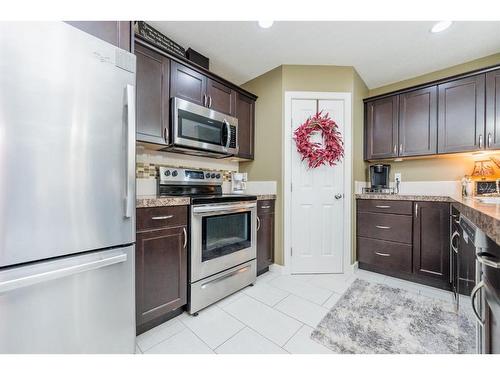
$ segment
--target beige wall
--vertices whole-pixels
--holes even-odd
[[[353,143],[352,165],[353,169],[353,180],[367,181],[367,164],[363,160],[363,98],[380,94],[485,67],[500,63],[500,53],[497,54],[385,86],[369,90],[353,67],[337,66],[318,66],[284,65],[276,68],[246,83],[243,87],[259,96],[256,107],[255,161],[240,163],[240,171],[249,173],[249,180],[276,180],[278,185],[276,208],[276,221],[275,262],[283,265],[283,142],[282,135],[284,96],[285,91],[319,91],[330,92],[335,91],[352,93]],[[401,172],[403,181],[459,180],[464,174],[471,174],[474,161],[484,156],[468,154],[466,155],[436,157],[423,159],[413,159],[390,163],[392,167],[392,179],[395,172]],[[353,241],[353,253],[355,253],[355,241]]]
[[[249,173],[249,180],[276,180],[278,187],[276,206],[276,237],[275,262],[283,265],[283,139],[282,135],[284,95],[286,91],[344,92],[351,92],[353,100],[352,116],[353,120],[353,143],[354,147],[353,156],[353,174],[358,175],[364,174],[364,164],[362,158],[362,150],[357,145],[362,145],[363,129],[363,107],[362,98],[366,97],[368,93],[366,86],[355,70],[351,67],[337,66],[317,66],[283,65],[268,72],[244,84],[243,87],[259,96],[256,105],[256,157],[254,161],[240,163],[240,171]]]
[[[495,65],[500,64],[500,53],[488,56],[461,64],[412,78],[376,88],[370,89],[368,95],[370,96],[374,96],[401,89],[440,79],[482,68]]]
[[[275,262],[283,265],[283,219],[282,215],[283,205],[281,190],[282,190],[282,107],[283,103],[282,94],[282,67],[280,66],[246,83],[242,87],[255,94],[259,97],[256,103],[255,117],[255,160],[250,162],[240,162],[240,172],[248,172],[250,180],[272,180],[277,181],[277,195],[275,211]]]

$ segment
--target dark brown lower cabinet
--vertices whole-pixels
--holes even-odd
[[[187,209],[185,205],[180,207],[145,208],[137,210],[137,223],[138,229],[136,239],[136,313],[137,335],[169,319],[187,303]],[[155,226],[147,224],[154,222]],[[163,222],[159,226],[157,222]]]
[[[274,211],[274,200],[264,200],[262,201],[258,201],[258,216],[257,247],[257,274],[259,275],[268,271],[270,265],[274,263],[274,241],[275,237],[274,222],[275,218]]]
[[[381,273],[449,290],[450,286],[450,260],[449,256],[450,204],[441,202],[396,202],[388,200],[357,200],[357,251],[359,268]]]
[[[414,230],[413,239],[413,268],[415,275],[424,277],[435,280],[438,285],[446,288],[449,284],[450,261],[449,254],[450,207],[449,203],[435,202],[414,202],[414,217],[413,226]]]

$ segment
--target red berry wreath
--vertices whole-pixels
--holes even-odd
[[[308,159],[308,164],[310,168],[315,168],[325,164],[332,166],[336,165],[344,155],[343,142],[337,124],[330,118],[328,113],[323,116],[321,111],[301,125],[294,131],[294,139],[296,143],[297,150],[301,155],[303,160]],[[316,142],[310,142],[310,134],[317,131],[321,132],[323,140],[323,144]]]

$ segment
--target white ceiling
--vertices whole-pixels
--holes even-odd
[[[256,22],[186,21],[151,21],[150,24],[184,47],[190,47],[210,58],[210,69],[221,76],[240,85],[282,64],[327,65],[354,66],[370,89],[413,77],[492,54],[500,52],[500,22],[456,22],[447,30],[438,34],[428,32],[435,22],[393,22],[285,21],[275,22],[270,29],[261,29]]]

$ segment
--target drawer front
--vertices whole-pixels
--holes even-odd
[[[187,225],[188,217],[188,206],[172,206],[169,207],[140,208],[136,210],[137,214],[137,231],[155,229],[168,227],[183,226]]]
[[[369,200],[357,199],[357,212],[365,212],[386,213],[393,214],[412,215],[412,211],[413,205],[411,201],[405,201],[383,200]]]
[[[364,212],[358,212],[357,217],[357,234],[364,237],[398,242],[410,244],[412,243],[412,216],[408,216],[389,214],[384,214]]]
[[[274,213],[275,201],[273,200],[261,200],[257,202],[257,204],[258,214],[273,213]]]
[[[357,242],[358,261],[364,263],[376,266],[385,269],[395,271],[399,271],[411,273],[412,269],[411,263],[412,245],[402,244],[373,239],[358,237]]]

